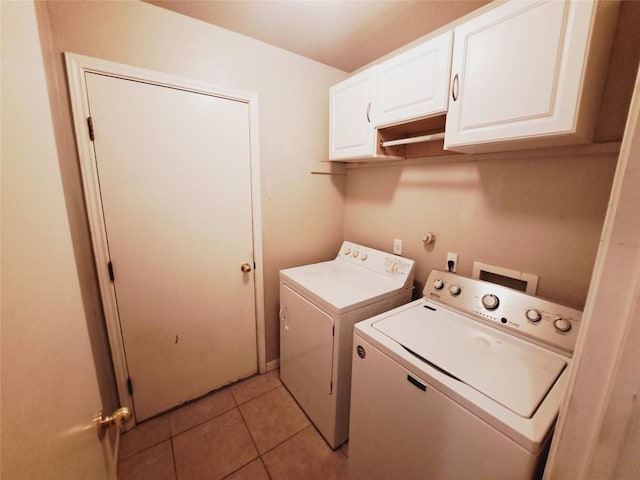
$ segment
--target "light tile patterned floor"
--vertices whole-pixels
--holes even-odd
[[[344,480],[347,475],[346,447],[333,452],[279,380],[279,369],[263,375],[258,375],[139,425],[122,436],[119,469],[119,480],[218,480],[222,479],[231,480]]]

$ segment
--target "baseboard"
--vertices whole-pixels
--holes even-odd
[[[268,372],[278,369],[280,366],[280,358],[272,360],[266,363],[266,371]]]

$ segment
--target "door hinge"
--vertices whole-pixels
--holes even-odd
[[[110,281],[113,282],[115,281],[115,277],[112,263],[110,260],[108,263],[108,269]]]
[[[89,133],[90,140],[93,141],[95,140],[94,132],[94,128],[93,124],[92,117],[87,117],[87,121]]]
[[[129,396],[133,396],[133,387],[131,377],[127,378],[127,388],[129,395]]]

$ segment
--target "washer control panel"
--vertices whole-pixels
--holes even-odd
[[[344,241],[337,255],[336,260],[345,262],[360,267],[366,268],[391,278],[400,282],[407,287],[413,285],[415,266],[414,261],[409,259],[346,241]]]
[[[520,291],[485,281],[467,278],[448,272],[433,270],[429,276],[423,292],[424,298],[445,305],[474,318],[556,350],[571,354],[574,350],[582,314],[581,311],[533,296]]]

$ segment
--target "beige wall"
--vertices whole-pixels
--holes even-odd
[[[62,174],[85,303],[90,316],[89,323],[101,329],[102,317],[83,203],[82,190],[68,103],[62,53],[66,51],[206,81],[216,84],[257,93],[259,98],[260,140],[267,361],[279,358],[278,271],[283,268],[333,257],[343,237],[343,176],[313,175],[309,173],[313,162],[327,159],[328,117],[328,88],[346,76],[343,72],[226,30],[141,2],[73,2],[53,1],[38,9],[41,30],[50,32],[49,68],[57,96],[53,99],[56,132]],[[104,345],[104,332],[96,331],[94,350]]]
[[[346,190],[345,238],[391,251],[394,238],[403,239],[403,255],[417,261],[415,296],[419,297],[429,271],[434,268],[445,269],[447,252],[459,253],[458,273],[470,277],[474,260],[534,274],[540,275],[539,295],[580,308],[584,303],[594,261],[616,163],[616,155],[597,155],[584,157],[523,158],[376,168],[348,169]],[[436,242],[425,246],[421,238],[428,230],[436,233]]]

